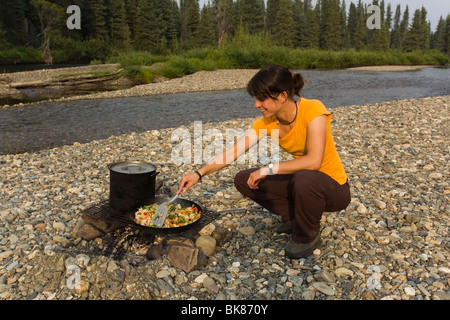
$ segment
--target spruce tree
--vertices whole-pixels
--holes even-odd
[[[194,48],[197,44],[197,39],[195,38],[196,34],[196,30],[198,27],[199,21],[200,19],[199,4],[198,0],[189,0],[189,4],[187,7],[187,13],[186,24],[183,26],[186,28],[184,32],[185,38],[184,37],[185,42],[184,44],[186,49]]]
[[[428,22],[426,21],[427,11],[423,6],[422,9],[417,9],[414,14],[411,26],[407,34],[407,37],[405,43],[405,48],[407,51],[424,50],[428,50],[430,46],[430,30]]]
[[[0,4],[0,21],[3,25],[4,29],[7,30],[6,35],[6,40],[11,43],[17,45],[23,45],[25,41],[27,31],[26,29],[25,8],[26,8],[23,0],[2,0]]]
[[[353,3],[350,4],[348,19],[348,23],[346,41],[346,46],[352,48],[356,50],[361,50],[365,47],[364,40],[365,28],[363,8],[362,6],[357,6]]]
[[[433,34],[432,39],[432,46],[431,44],[432,49],[435,49],[441,52],[446,53],[446,22],[441,15],[436,30]]]
[[[445,47],[444,52],[448,54],[450,57],[450,14],[446,16],[445,23]]]
[[[293,47],[293,37],[295,30],[293,17],[292,10],[292,6],[290,0],[279,0],[277,13],[271,29],[271,32],[273,39],[274,44],[289,47]]]
[[[264,26],[265,9],[264,4],[264,0],[236,0],[236,14],[237,18],[235,22],[236,24],[241,23],[248,34],[255,34],[259,33],[263,30]]]
[[[320,39],[320,48],[326,50],[338,50],[342,48],[343,38],[343,29],[341,23],[339,8],[339,0],[322,0],[321,2]]]
[[[93,18],[94,18],[92,26],[92,37],[99,40],[109,40],[109,34],[106,23],[106,6],[103,0],[91,0],[90,3]]]
[[[199,47],[210,46],[216,45],[217,41],[216,25],[214,19],[214,11],[212,6],[210,4],[204,5],[200,13],[200,18],[196,34],[197,44]]]
[[[320,20],[319,19],[320,16],[313,7],[311,0],[304,0],[304,9],[306,20],[306,29],[304,35],[303,40],[306,46],[305,47],[313,49],[319,47],[319,43],[320,33],[319,24]]]
[[[302,0],[294,0],[293,3],[293,12],[294,26],[293,43],[294,47],[304,47],[302,42],[305,30],[306,30],[306,16],[304,12],[304,4]]]
[[[267,0],[266,16],[265,21],[265,29],[270,33],[273,26],[275,22],[280,0]]]
[[[393,24],[391,32],[391,43],[390,45],[391,49],[400,49],[401,47],[400,27],[401,15],[401,9],[400,5],[397,5],[393,21]]]
[[[389,29],[386,23],[385,15],[384,0],[379,5],[378,1],[374,0],[374,4],[379,6],[380,10],[380,29],[376,29],[368,30],[367,33],[368,39],[367,44],[367,48],[378,51],[385,51],[389,49],[390,45],[390,40]]]
[[[409,28],[409,8],[407,5],[406,8],[403,14],[403,16],[399,26],[399,44],[398,48],[402,50],[404,49],[405,42]]]
[[[144,50],[154,53],[159,53],[160,34],[158,26],[157,14],[156,5],[154,0],[139,0],[137,11],[137,21],[135,39],[135,46],[137,49]]]
[[[139,0],[125,0],[125,5],[127,20],[128,25],[130,33],[130,38],[133,42],[134,41],[136,33],[137,21],[137,12],[138,4]]]
[[[167,40],[168,48],[172,51],[176,50],[178,45],[178,41],[180,33],[181,24],[180,19],[180,14],[178,5],[177,0],[162,0],[163,10],[163,16],[165,27],[164,36]]]
[[[130,42],[130,34],[129,27],[127,22],[126,15],[125,4],[123,0],[110,0],[110,10],[111,14],[110,19],[110,39],[114,48],[125,49],[129,48]]]

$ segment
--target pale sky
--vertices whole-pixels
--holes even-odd
[[[431,24],[431,28],[433,32],[437,30],[436,29],[439,19],[441,16],[445,19],[450,12],[450,0],[385,0],[386,5],[390,3],[394,15],[397,5],[400,4],[401,6],[402,15],[407,5],[408,5],[410,14],[410,23],[416,9],[421,9],[423,5],[427,11],[427,19]],[[347,11],[349,7],[351,2],[357,4],[359,0],[345,0]],[[202,7],[204,3],[208,3],[208,0],[200,0],[200,7]],[[372,3],[372,0],[363,0],[363,3]]]
[[[395,14],[395,11],[398,4],[401,4],[401,9],[402,15],[406,7],[407,4],[409,8],[410,22],[412,21],[412,18],[416,9],[421,9],[423,5],[427,11],[427,19],[431,24],[431,29],[433,32],[435,31],[439,20],[441,16],[445,19],[450,12],[450,0],[385,0],[386,5],[390,2],[393,14]],[[348,9],[350,3],[353,2],[356,4],[359,0],[346,0],[346,5]],[[368,0],[363,0],[363,3],[372,3],[372,1]]]

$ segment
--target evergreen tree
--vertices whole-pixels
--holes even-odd
[[[112,45],[116,48],[125,49],[129,47],[130,43],[130,33],[128,24],[126,18],[126,14],[125,5],[123,0],[110,0],[110,10],[111,14],[110,19],[110,38]]]
[[[153,53],[158,53],[160,40],[160,30],[158,26],[157,12],[155,2],[154,0],[139,0],[137,11],[137,23],[135,31],[135,48],[142,50],[146,50]]]
[[[294,47],[303,47],[302,44],[302,38],[303,34],[302,34],[306,28],[306,17],[304,11],[304,4],[302,0],[294,0],[292,5],[293,9],[293,13],[292,13],[294,21],[294,26],[293,43]]]
[[[447,31],[446,26],[446,22],[441,15],[436,30],[432,37],[432,48],[440,51],[441,52],[446,53],[446,35]]]
[[[134,41],[136,33],[137,23],[137,11],[139,0],[125,0],[125,5],[127,21],[130,33],[130,38],[133,42]]]
[[[217,42],[217,36],[216,27],[214,19],[214,10],[211,4],[207,4],[209,5],[204,5],[201,11],[199,25],[198,25],[196,37],[198,46],[214,46]]]
[[[9,44],[6,37],[6,29],[3,28],[1,21],[0,22],[0,48],[5,48],[9,46]]]
[[[450,14],[448,14],[446,20],[446,30],[445,47],[445,54],[446,52],[449,56],[450,54]]]
[[[264,26],[265,8],[264,4],[264,0],[236,0],[236,13],[237,18],[236,24],[242,24],[242,25],[248,34],[255,34],[259,33],[263,30]]]
[[[292,6],[290,0],[279,0],[277,13],[271,29],[271,33],[273,37],[274,44],[283,46],[292,47],[293,45],[293,36],[295,32],[294,21],[292,13]]]
[[[280,0],[267,0],[266,16],[265,21],[265,29],[270,33],[273,26],[275,22]]]
[[[93,20],[92,32],[93,38],[100,40],[109,40],[109,33],[107,28],[106,19],[107,12],[106,11],[106,6],[103,0],[91,0],[90,4],[92,12]]]
[[[22,45],[24,44],[27,32],[27,22],[25,16],[25,4],[23,0],[2,0],[0,3],[0,22],[7,31],[6,34],[6,40],[11,43],[15,45]]]
[[[401,47],[400,27],[401,15],[401,9],[400,5],[397,5],[393,21],[393,24],[391,32],[391,40],[390,45],[391,49],[400,49]]]
[[[304,9],[306,20],[306,27],[305,34],[303,38],[304,43],[305,43],[307,48],[319,48],[319,40],[320,36],[319,19],[320,16],[313,7],[311,0],[304,0]]]
[[[164,11],[166,24],[165,32],[165,36],[167,40],[169,49],[173,51],[177,49],[178,45],[178,41],[180,34],[181,30],[180,13],[178,5],[177,0],[164,0],[167,4]]]
[[[341,24],[339,9],[339,0],[322,0],[320,10],[321,10],[320,29],[320,48],[326,50],[338,50],[342,48],[343,38],[343,28]]]
[[[390,37],[388,27],[386,24],[385,14],[384,1],[382,1],[379,5],[378,0],[374,0],[372,4],[379,6],[380,10],[380,29],[376,29],[368,30],[366,34],[367,34],[367,41],[366,39],[367,48],[371,50],[382,51],[388,50],[390,46]]]
[[[386,14],[386,16],[385,23],[388,31],[390,32],[392,28],[392,10],[390,2],[387,7]]]
[[[423,6],[422,9],[417,9],[414,14],[411,26],[407,34],[405,45],[407,51],[422,50],[428,50],[430,47],[430,29],[429,24],[426,19],[427,13],[426,9]]]
[[[200,18],[199,8],[199,4],[198,0],[189,0],[187,8],[185,24],[182,26],[186,29],[182,30],[183,39],[185,42],[184,44],[186,49],[192,48],[196,46],[196,41],[195,37],[199,22]]]
[[[364,14],[362,5],[360,0],[358,7],[353,3],[350,4],[349,12],[348,17],[348,23],[346,41],[346,46],[352,48],[356,50],[362,50],[365,46],[364,40],[365,34],[365,30],[366,26],[365,25]]]
[[[403,14],[403,17],[400,23],[398,33],[399,31],[399,44],[398,48],[402,50],[403,50],[405,42],[409,28],[409,8],[407,5],[406,8]]]
[[[339,9],[340,13],[340,26],[342,37],[341,49],[345,44],[345,35],[347,32],[347,13],[345,0],[342,0],[342,4],[341,4]]]

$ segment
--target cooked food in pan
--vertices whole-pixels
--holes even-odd
[[[190,207],[183,207],[177,203],[172,203],[170,204],[162,204],[168,206],[168,214],[161,228],[172,228],[181,227],[192,223],[196,221],[200,218],[201,214],[195,204]],[[158,204],[153,204],[139,208],[135,215],[135,219],[137,224],[148,227],[157,227],[152,223]]]

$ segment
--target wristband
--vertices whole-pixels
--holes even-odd
[[[201,181],[202,177],[202,175],[198,172],[200,171],[195,170],[197,171],[193,171],[199,176],[199,181]]]

